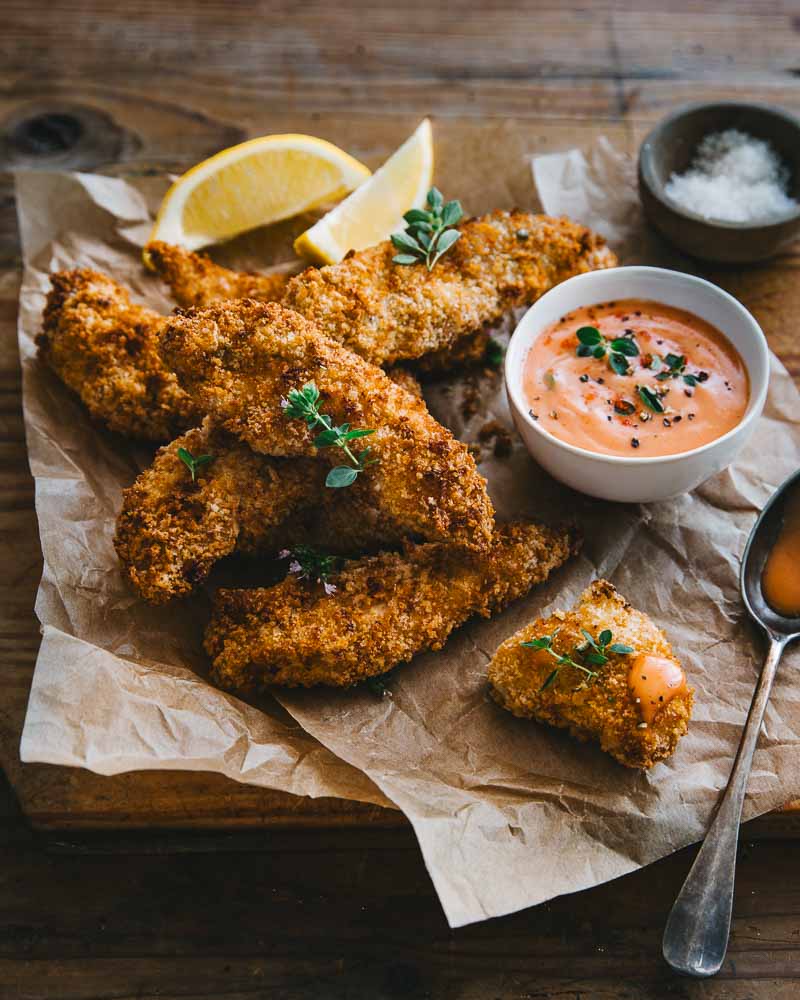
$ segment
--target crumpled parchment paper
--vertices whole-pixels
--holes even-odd
[[[20,751],[24,759],[81,765],[107,774],[134,768],[199,768],[296,792],[395,803],[411,821],[449,922],[456,926],[509,912],[622,875],[700,838],[729,771],[762,656],[761,640],[747,622],[737,594],[738,560],[757,512],[777,484],[800,464],[800,399],[783,366],[774,358],[766,413],[738,462],[690,495],[660,505],[624,506],[596,502],[561,487],[536,467],[516,437],[510,457],[495,458],[490,442],[483,445],[481,467],[500,515],[578,520],[587,535],[583,552],[541,587],[490,622],[472,622],[455,634],[442,652],[419,657],[394,674],[391,699],[361,691],[284,691],[250,706],[207,685],[201,643],[207,597],[153,611],[134,598],[122,585],[110,540],[121,490],[148,459],[147,453],[92,427],[78,403],[34,360],[33,343],[50,268],[83,264],[105,269],[133,288],[136,297],[166,311],[170,302],[139,266],[137,251],[164,182],[42,174],[19,177],[18,200],[26,262],[20,318],[26,422],[46,566],[36,608],[45,629]],[[571,604],[594,576],[610,577],[624,595],[665,629],[697,692],[692,726],[673,758],[644,774],[626,770],[595,748],[502,711],[487,697],[486,666],[498,644],[533,617]],[[669,263],[669,253],[646,234],[639,214],[631,164],[601,142],[585,155],[576,151],[536,159],[533,171],[545,211],[568,214],[607,233],[624,259]],[[749,819],[800,795],[800,656],[790,649],[777,681],[754,764],[744,815]],[[470,441],[490,419],[512,427],[499,375],[433,388],[426,396],[433,413]],[[499,207],[482,203],[479,166],[458,195],[473,214]]]

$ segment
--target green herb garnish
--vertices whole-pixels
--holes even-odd
[[[191,474],[192,481],[196,481],[197,472],[200,467],[211,462],[215,456],[207,454],[196,457],[187,449],[179,446],[177,453],[179,458],[189,470]]]
[[[451,228],[459,222],[464,214],[460,202],[456,200],[450,201],[445,204],[441,192],[433,186],[427,194],[427,210],[414,208],[404,214],[403,219],[408,224],[405,231],[391,235],[391,242],[400,253],[393,257],[393,262],[400,265],[413,265],[423,261],[426,265],[430,272],[437,262],[455,243],[459,239],[461,234],[458,230]]]
[[[613,636],[611,630],[607,629],[602,630],[596,640],[592,637],[588,631],[580,629],[586,641],[576,648],[588,661],[594,665],[603,666],[608,660],[607,652],[623,655],[627,655],[633,652],[633,647],[620,643],[611,643]]]
[[[648,387],[643,385],[637,385],[636,390],[639,397],[645,405],[652,411],[658,413],[663,413],[665,409],[659,396]]]
[[[540,692],[545,690],[553,684],[561,670],[566,666],[570,666],[584,673],[587,680],[592,680],[599,675],[585,663],[603,667],[608,661],[607,652],[625,655],[633,652],[633,648],[621,643],[610,644],[613,637],[610,630],[604,629],[596,640],[586,631],[581,629],[585,641],[573,649],[573,655],[559,653],[552,648],[554,640],[558,633],[558,629],[550,636],[546,635],[520,644],[521,646],[545,651],[556,660],[556,664],[540,688]],[[577,661],[573,656],[578,656],[587,663]]]
[[[329,471],[325,482],[328,487],[339,488],[351,485],[365,468],[375,463],[377,459],[369,459],[370,447],[354,454],[347,442],[373,434],[373,429],[354,430],[346,423],[334,428],[330,416],[320,412],[320,394],[314,382],[308,382],[300,390],[294,389],[289,391],[286,398],[281,400],[281,405],[287,418],[304,420],[309,428],[322,427],[322,431],[315,437],[313,443],[318,448],[334,446],[340,448],[351,462],[352,466],[336,466]]]
[[[691,387],[695,387],[709,378],[708,373],[704,372],[690,373],[686,373],[687,358],[683,355],[677,355],[670,353],[664,357],[663,362],[667,367],[666,370],[660,371],[656,378],[659,381],[664,381],[681,377],[684,383]]]
[[[289,573],[296,575],[300,579],[311,579],[323,585],[326,595],[334,594],[337,588],[329,580],[329,576],[335,572],[339,567],[341,560],[337,557],[320,553],[310,546],[302,545],[296,545],[293,550],[285,549],[278,554],[280,559],[290,559],[289,568]]]
[[[503,361],[505,354],[504,346],[498,341],[493,338],[490,338],[486,347],[485,358],[487,363],[493,367],[500,367]]]
[[[606,339],[596,327],[586,326],[578,329],[576,335],[579,343],[575,353],[580,357],[592,357],[600,359],[607,355],[609,365],[617,374],[624,375],[628,373],[629,367],[627,358],[639,356],[639,348],[632,336],[617,337],[611,340]]]

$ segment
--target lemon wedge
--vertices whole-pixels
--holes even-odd
[[[294,244],[295,252],[317,263],[328,264],[340,261],[350,249],[360,250],[385,240],[393,233],[404,228],[403,214],[410,209],[423,207],[432,184],[434,158],[431,124],[426,118],[416,130],[368,180],[297,239]]]
[[[338,199],[359,186],[371,175],[368,168],[331,143],[311,136],[295,133],[260,137],[226,149],[190,169],[171,186],[160,207],[150,239],[168,242],[193,250],[260,226],[291,217],[327,201]]]

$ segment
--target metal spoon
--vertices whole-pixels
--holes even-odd
[[[799,470],[783,483],[765,506],[752,531],[742,558],[740,581],[741,596],[749,613],[765,632],[770,645],[754,694],[728,784],[702,846],[669,915],[663,936],[662,949],[665,960],[676,971],[698,977],[712,976],[720,970],[726,953],[730,927],[735,876],[736,852],[742,808],[756,744],[780,658],[786,645],[800,635],[800,618],[785,618],[770,608],[762,595],[761,579],[765,561],[779,534],[788,495],[793,486],[800,488]]]

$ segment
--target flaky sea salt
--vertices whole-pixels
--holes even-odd
[[[763,222],[797,208],[797,202],[786,193],[789,181],[789,172],[769,143],[735,129],[708,134],[700,143],[689,168],[685,173],[672,175],[665,189],[666,195],[682,207],[709,219],[732,222]]]

